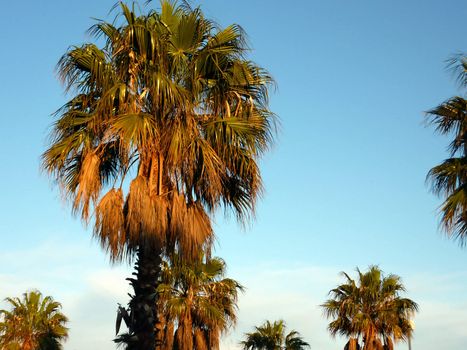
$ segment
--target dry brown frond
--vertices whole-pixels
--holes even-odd
[[[174,231],[171,235],[175,235],[178,242],[181,253],[189,260],[196,258],[204,247],[210,247],[214,236],[210,218],[201,204],[196,202],[187,205],[184,198],[183,199],[184,206],[177,199],[178,211],[175,217],[178,221],[171,227]]]
[[[357,350],[357,344],[358,346],[357,339],[353,338],[352,338],[351,337],[348,343],[348,350]]]
[[[84,157],[80,170],[79,179],[79,184],[75,194],[73,205],[73,212],[76,213],[81,212],[82,220],[87,221],[89,217],[89,208],[91,199],[94,203],[97,201],[101,187],[100,174],[99,170],[100,162],[98,155],[93,152],[88,152]]]
[[[149,244],[153,243],[162,244],[165,240],[167,228],[167,203],[163,196],[151,196],[149,191],[148,180],[142,176],[138,176],[130,183],[130,189],[127,201],[127,210],[126,223],[129,237],[132,242],[145,242]]]
[[[174,324],[171,320],[167,325],[165,331],[165,339],[162,345],[162,350],[173,350],[174,340]]]
[[[208,345],[206,341],[205,332],[199,328],[196,328],[194,332],[194,348],[197,350],[207,350],[209,349]]]
[[[180,250],[189,260],[198,256],[202,248],[207,248],[211,245],[213,237],[213,231],[211,225],[211,219],[206,213],[202,205],[197,203],[187,204],[185,196],[177,192],[173,192],[170,197],[170,225],[169,230],[171,240],[178,243]]]
[[[184,230],[186,212],[187,210],[187,206],[185,196],[175,191],[173,191],[170,196],[170,206],[171,204],[170,213],[170,234],[172,240],[177,240],[179,233]]]
[[[191,319],[189,315],[185,315],[180,321],[179,319],[179,325],[175,334],[175,348],[179,350],[193,350],[193,343],[192,324]]]
[[[220,348],[220,336],[221,332],[217,329],[213,329],[209,331],[209,339],[210,349],[215,350],[219,350]]]
[[[96,218],[94,229],[94,234],[98,239],[102,247],[110,253],[111,262],[121,261],[123,257],[125,249],[126,238],[126,233],[124,229],[124,222],[123,207],[124,203],[123,194],[121,189],[111,189],[107,194],[103,196],[95,210]]]
[[[162,195],[152,195],[151,198],[154,208],[155,212],[154,229],[149,228],[148,233],[152,236],[147,236],[151,241],[154,237],[160,239],[160,242],[164,243],[166,239],[167,235],[168,227],[168,205],[166,197]]]

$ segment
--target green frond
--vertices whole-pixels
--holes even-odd
[[[132,114],[125,114],[117,116],[111,126],[113,132],[117,134],[122,141],[122,142],[133,145],[139,148],[151,147],[153,144],[153,140],[157,137],[158,133],[157,126],[152,115],[145,113],[136,113]]]
[[[465,54],[466,53],[459,53],[455,55],[454,55],[447,61],[448,65],[447,65],[450,70],[455,74],[458,82],[461,88],[463,88],[467,87],[467,58]]]
[[[436,166],[430,170],[427,176],[427,181],[431,183],[433,192],[437,195],[442,195],[447,196],[455,191],[458,187],[467,183],[467,160],[464,158],[451,158],[445,160],[441,165]]]
[[[437,131],[442,134],[454,134],[454,139],[450,146],[451,154],[455,154],[465,143],[467,139],[467,100],[461,97],[454,97],[445,102],[433,109],[427,112],[428,122],[435,125]]]
[[[450,194],[440,208],[441,216],[441,224],[449,236],[459,240],[460,244],[465,244],[467,233],[467,189],[466,185],[462,185]]]

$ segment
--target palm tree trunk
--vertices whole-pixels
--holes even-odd
[[[131,332],[135,340],[128,344],[127,350],[155,349],[156,345],[156,324],[158,319],[157,315],[156,298],[157,298],[156,291],[161,271],[161,254],[162,252],[160,247],[153,247],[153,249],[148,249],[148,247],[142,247],[138,250],[137,261],[135,265],[136,272],[132,273],[136,278],[128,278],[134,290],[134,295],[129,304],[133,328]]]
[[[153,240],[141,242],[137,253],[136,272],[132,274],[136,277],[129,279],[134,290],[134,296],[129,304],[133,322],[133,331],[132,333],[135,337],[134,347],[128,347],[127,350],[160,350],[165,338],[158,326],[159,318],[157,304],[157,295],[156,290],[160,282],[162,255],[162,247]],[[149,191],[153,194],[160,195],[162,188],[162,166],[161,157],[151,156],[148,162],[142,161],[139,170],[139,174],[147,177],[149,187]]]

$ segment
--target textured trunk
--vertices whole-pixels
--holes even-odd
[[[162,320],[164,324],[166,319],[161,319],[162,315],[158,315],[157,298],[156,290],[160,282],[162,257],[161,238],[153,238],[149,240],[144,240],[140,243],[138,253],[138,259],[136,267],[135,279],[130,279],[132,285],[134,290],[134,296],[130,303],[130,307],[134,328],[132,333],[135,337],[134,347],[128,347],[128,350],[160,350],[164,347],[165,335],[165,324],[161,326],[160,321]],[[159,196],[162,191],[162,160],[160,156],[153,156],[149,157],[149,162],[141,162],[139,173],[147,178],[149,191],[152,196]],[[159,239],[159,244],[154,243]],[[166,229],[161,228],[162,232]]]
[[[138,259],[136,266],[135,278],[129,279],[134,290],[134,295],[129,305],[132,322],[132,341],[128,343],[127,350],[152,350],[156,348],[156,322],[157,324],[156,292],[161,270],[161,249],[157,246],[152,249],[142,248],[138,251]]]

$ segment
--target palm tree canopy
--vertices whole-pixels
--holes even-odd
[[[453,136],[453,140],[449,146],[451,157],[431,169],[427,176],[427,181],[431,184],[433,193],[445,199],[440,208],[441,220],[441,226],[448,235],[459,241],[461,245],[466,244],[467,234],[467,113],[467,101],[464,96],[455,96],[427,112],[427,119],[429,123],[435,126],[435,130],[444,135]],[[450,65],[456,73],[460,84],[464,90],[467,86],[467,59],[465,55],[457,55],[450,61]]]
[[[67,317],[61,312],[61,304],[55,301],[49,296],[43,297],[41,293],[37,291],[24,293],[22,299],[18,298],[7,298],[6,302],[11,306],[11,310],[0,310],[0,348],[5,349],[44,350],[57,350],[62,349],[61,341],[65,340],[68,336],[68,328],[65,326],[68,321]]]
[[[385,344],[392,343],[391,337],[395,340],[406,339],[411,335],[412,328],[410,323],[412,315],[418,310],[418,306],[415,302],[399,295],[406,290],[399,276],[392,274],[385,276],[379,267],[371,265],[367,272],[362,272],[357,268],[358,280],[356,281],[347,274],[342,272],[346,282],[330,291],[331,298],[322,305],[325,316],[332,319],[328,327],[332,337],[338,334],[353,339],[358,339],[361,335],[367,344],[374,341],[379,342],[380,337]]]
[[[208,214],[220,207],[232,208],[241,221],[253,213],[256,199],[263,189],[257,160],[272,143],[275,118],[268,107],[268,89],[273,81],[267,71],[245,58],[248,50],[242,29],[235,24],[224,28],[205,18],[200,10],[162,0],[160,12],[152,11],[145,15],[139,15],[121,3],[122,26],[99,22],[90,29],[90,33],[104,40],[105,45],[100,48],[91,43],[73,47],[63,56],[58,65],[58,71],[67,91],[73,92],[73,97],[57,111],[50,146],[43,156],[43,167],[52,174],[72,203],[74,212],[80,214],[85,222],[95,214],[94,233],[114,261],[133,256],[140,246],[161,245],[166,248],[177,247],[187,256],[194,255],[213,234]]]
[[[286,326],[284,320],[281,320],[272,322],[266,321],[263,325],[255,327],[255,331],[250,333],[245,334],[246,339],[239,344],[246,350],[301,350],[309,347],[309,344],[303,340],[303,339],[297,331],[293,330],[286,334]]]

